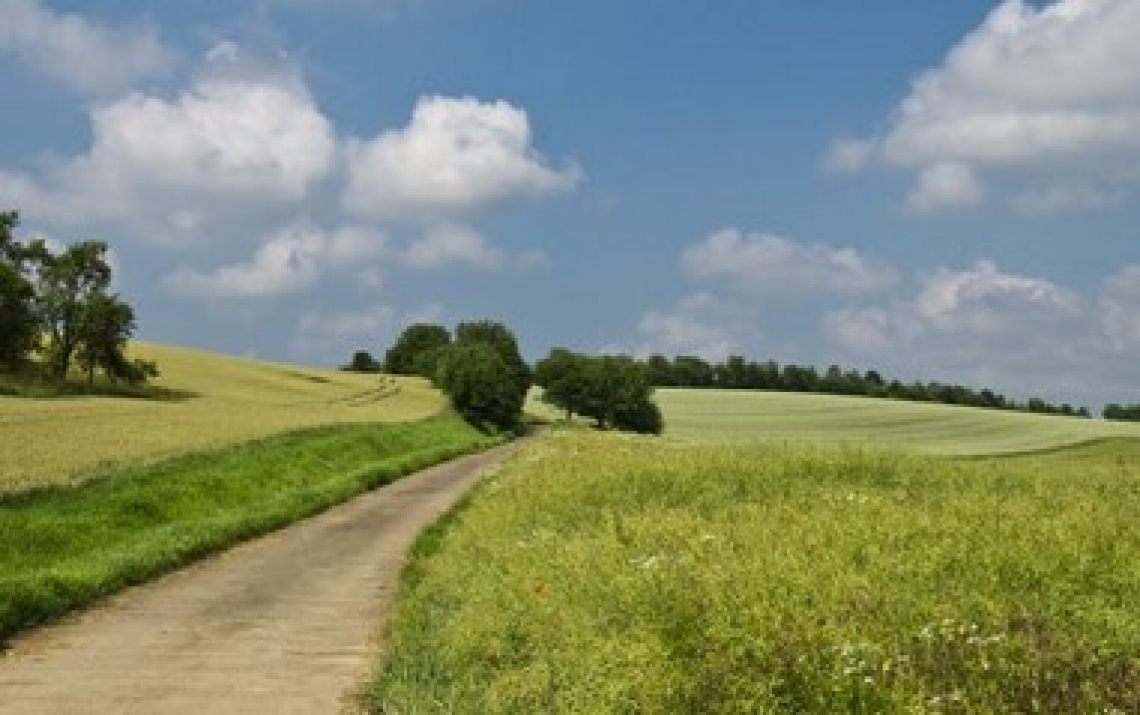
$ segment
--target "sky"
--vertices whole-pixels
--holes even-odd
[[[117,290],[137,308],[138,338],[307,364],[340,365],[358,348],[381,356],[405,324],[491,318],[510,325],[531,360],[557,345],[583,351],[683,354],[876,369],[891,378],[958,383],[1089,406],[1140,399],[1140,25],[1136,0],[879,0],[861,3],[815,0],[217,0],[159,3],[132,0],[0,0],[0,207],[21,212],[21,234],[62,242],[101,239],[112,244]]]

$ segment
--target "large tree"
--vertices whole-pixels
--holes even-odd
[[[25,364],[38,343],[39,325],[35,312],[33,287],[24,274],[23,266],[24,262],[22,246],[15,241],[13,232],[18,223],[18,215],[14,212],[0,212],[0,370],[17,370]]]
[[[85,241],[73,244],[59,253],[52,253],[40,238],[29,243],[28,253],[35,265],[35,300],[38,316],[48,336],[47,354],[49,373],[57,380],[65,379],[76,351],[82,343],[84,323],[90,304],[100,295],[104,295],[111,279],[111,268],[107,260],[107,244],[100,241]]]
[[[395,344],[386,352],[384,362],[384,371],[391,374],[406,375],[421,375],[432,378],[440,350],[451,344],[451,336],[447,329],[440,325],[425,323],[416,323],[406,327],[398,338]]]
[[[87,299],[83,308],[79,331],[77,354],[78,362],[87,374],[88,382],[93,384],[96,370],[101,367],[112,380],[136,381],[135,365],[128,360],[125,354],[127,343],[135,327],[135,317],[133,309],[116,295],[109,295],[100,291],[93,294]]]
[[[515,335],[503,323],[487,320],[460,323],[456,329],[456,343],[461,345],[484,344],[493,349],[509,368],[517,387],[525,393],[532,381],[531,369],[521,355]]]
[[[576,354],[564,349],[557,348],[535,366],[536,383],[544,388],[544,400],[566,411],[568,418],[575,414],[593,418],[600,429],[615,429],[659,435],[665,425],[660,411],[652,399],[653,388],[650,367],[627,356],[591,356]]]
[[[481,429],[499,431],[512,431],[520,428],[526,392],[518,390],[512,369],[492,347],[485,342],[456,343],[445,350],[438,365],[437,384],[448,396],[453,407],[465,420]]]

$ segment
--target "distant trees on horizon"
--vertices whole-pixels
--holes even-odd
[[[656,353],[645,360],[653,385],[660,387],[714,388],[815,393],[885,398],[1087,418],[1091,416],[1087,408],[1064,404],[1056,405],[1036,397],[1021,403],[990,389],[976,389],[960,385],[935,382],[920,382],[904,383],[896,379],[888,380],[875,370],[860,371],[832,365],[822,372],[810,365],[781,364],[771,360],[763,362],[751,361],[742,356],[732,356],[723,362],[709,362],[699,357],[682,355],[671,358]]]

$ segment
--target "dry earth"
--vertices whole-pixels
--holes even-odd
[[[428,469],[294,526],[240,546],[168,576],[117,595],[68,620],[30,633],[15,641],[0,660],[0,713],[275,713],[333,713],[351,708],[353,692],[366,673],[408,549],[419,531],[449,508],[485,471],[501,462],[515,447],[510,445]]]

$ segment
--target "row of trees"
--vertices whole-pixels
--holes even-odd
[[[345,369],[362,372],[380,372],[427,377],[448,396],[454,408],[470,422],[486,429],[515,430],[520,427],[525,399],[533,382],[543,387],[546,400],[566,411],[569,416],[580,415],[594,419],[598,427],[657,434],[664,428],[661,413],[651,399],[653,386],[645,364],[623,356],[586,356],[557,348],[532,371],[520,354],[514,334],[501,323],[491,321],[461,322],[453,332],[437,324],[421,323],[407,326],[380,362],[366,351],[355,352]]]
[[[1123,405],[1114,403],[1110,403],[1103,408],[1103,415],[1104,419],[1122,421],[1131,421],[1140,422],[1140,404]]]
[[[125,354],[126,345],[135,328],[134,310],[116,294],[110,292],[112,270],[107,259],[107,245],[99,241],[83,241],[54,252],[42,238],[19,242],[14,235],[19,220],[17,212],[0,212],[0,371],[24,374],[38,370],[57,382],[63,382],[77,363],[91,383],[99,369],[112,380],[137,384],[158,373],[153,363],[128,360]]]
[[[652,399],[653,387],[647,366],[627,356],[595,355],[578,354],[562,348],[557,348],[535,365],[535,383],[544,389],[543,400],[565,411],[568,421],[577,415],[593,418],[600,429],[615,429],[650,434],[660,434],[664,426],[662,414]]]
[[[972,388],[954,384],[888,381],[877,371],[844,370],[834,364],[821,373],[815,367],[790,364],[782,366],[775,361],[755,362],[740,356],[733,356],[720,363],[711,363],[694,356],[679,356],[671,359],[662,355],[652,355],[646,362],[652,384],[662,387],[718,388],[804,392],[888,398],[1050,414],[1089,417],[1089,411],[1083,407],[1076,408],[1067,404],[1055,405],[1039,398],[1019,402],[989,389],[976,390]]]

